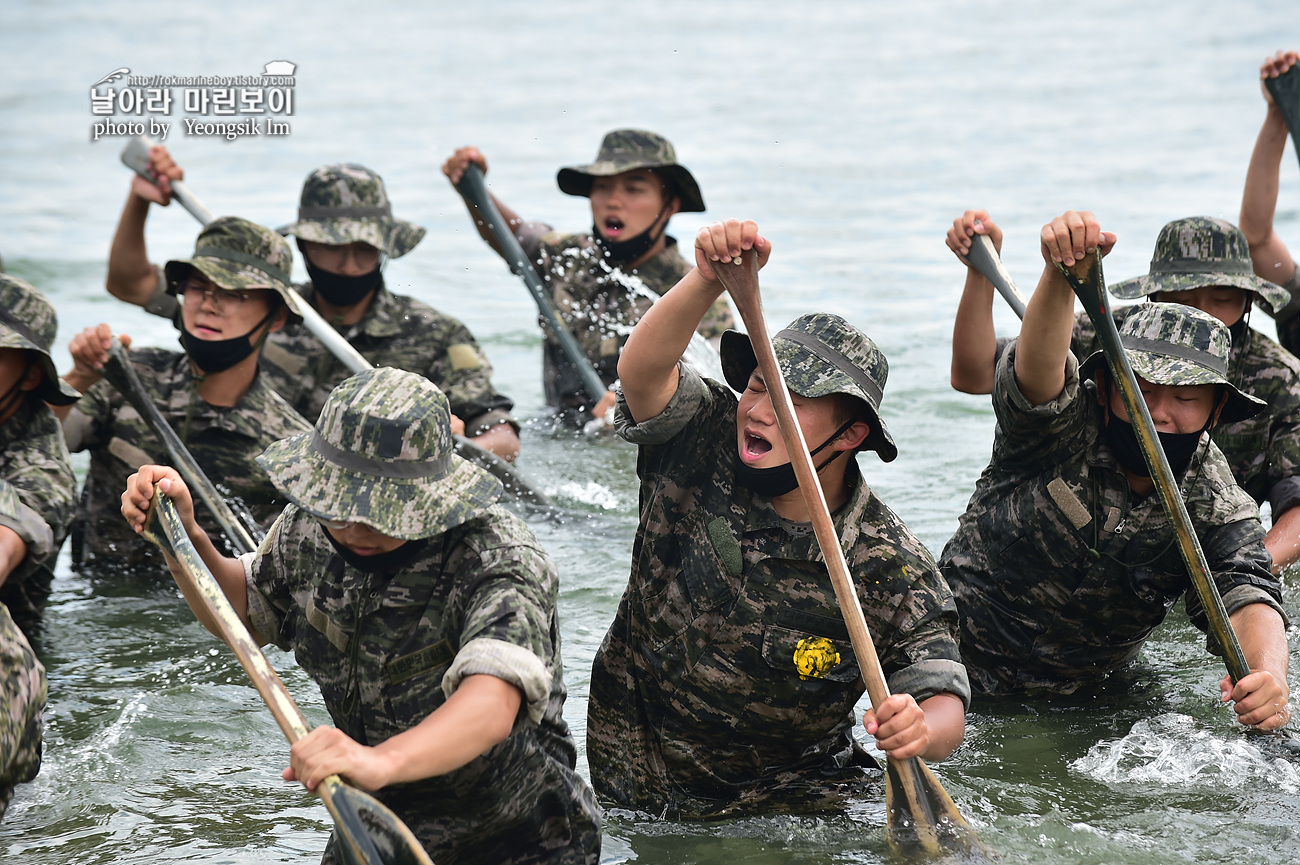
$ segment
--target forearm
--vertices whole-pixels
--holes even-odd
[[[502,459],[512,463],[517,458],[520,451],[520,441],[514,428],[508,423],[500,423],[470,439],[474,444],[491,452]]]
[[[1230,622],[1239,641],[1249,669],[1256,672],[1269,672],[1286,689],[1289,658],[1289,650],[1282,618],[1274,609],[1266,604],[1254,603],[1240,608],[1229,616]]]
[[[1265,545],[1273,559],[1273,573],[1279,573],[1300,559],[1300,507],[1293,507],[1273,519],[1273,523],[1265,538]]]
[[[247,586],[243,565],[240,560],[227,557],[218,551],[205,531],[196,525],[191,531],[189,536],[203,562],[211,573],[243,624],[251,633],[252,627],[247,616]],[[206,600],[189,579],[185,578],[179,563],[170,555],[165,555],[167,564],[187,603],[198,621],[214,635],[224,640],[219,622],[208,609]]]
[[[953,389],[972,394],[987,394],[992,392],[996,354],[996,335],[993,325],[992,310],[994,290],[992,283],[973,269],[968,269],[966,280],[953,328],[950,382]]]
[[[27,551],[27,545],[16,532],[6,526],[0,526],[0,587],[4,584],[10,575],[26,557]]]
[[[504,258],[505,255],[485,215],[481,214],[468,199],[464,199],[469,214],[481,238],[496,252]],[[518,238],[520,229],[524,225],[525,220],[493,194],[488,193],[490,199],[513,234]]]
[[[142,307],[152,295],[156,284],[156,272],[148,257],[144,232],[150,203],[131,192],[123,209],[110,249],[106,287],[109,293],[119,299]]]
[[[1015,376],[1021,392],[1032,405],[1040,405],[1057,397],[1064,387],[1066,362],[1072,336],[1074,296],[1067,282],[1054,265],[1045,266],[1036,291],[1027,306],[1015,354]]]
[[[389,739],[374,748],[385,767],[383,786],[441,775],[458,769],[509,737],[522,704],[522,694],[516,686],[490,675],[473,675],[463,680],[455,692],[445,703],[414,727]]]
[[[1280,283],[1290,278],[1295,266],[1286,247],[1274,232],[1274,218],[1278,196],[1280,164],[1284,154],[1288,131],[1281,111],[1274,105],[1270,105],[1252,153],[1244,188],[1240,216],[1240,227],[1248,240],[1255,272],[1263,278]]]
[[[667,405],[677,387],[677,365],[701,320],[724,290],[720,281],[706,281],[694,267],[686,276],[656,302],[637,323],[620,356],[618,370],[625,400],[633,417],[639,421],[658,416]]]
[[[926,699],[919,704],[925,715],[930,737],[929,743],[922,757],[927,760],[942,760],[951,755],[961,743],[964,737],[965,721],[965,710],[961,699],[953,694],[941,693]]]

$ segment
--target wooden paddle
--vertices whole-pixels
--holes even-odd
[[[1023,320],[1026,306],[1026,300],[1011,278],[1001,260],[991,239],[985,235],[975,234],[972,239],[971,247],[966,257],[973,267],[991,282],[1019,318]]]
[[[243,507],[238,514],[217,490],[146,392],[125,350],[114,336],[109,352],[109,357],[103,368],[103,375],[137,411],[167,450],[171,464],[177,468],[189,487],[210,511],[238,554],[252,552],[261,541],[263,533],[256,519]]]
[[[783,439],[791,459],[829,573],[871,703],[876,709],[891,696],[819,481],[765,325],[758,282],[757,252],[747,249],[735,263],[717,262],[712,267],[730,294],[749,333],[760,370],[767,385]],[[920,852],[933,856],[959,854],[971,861],[992,861],[988,853],[931,770],[917,757],[899,761],[891,757],[887,760],[887,835],[892,846],[901,853]]]
[[[178,563],[180,572],[176,577],[187,597],[199,600],[217,624],[224,642],[232,649],[291,745],[311,730],[304,716],[250,634],[189,539],[172,500],[155,485],[155,492],[143,535]],[[401,819],[377,800],[333,775],[320,782],[316,790],[335,822],[337,845],[346,861],[355,865],[432,865],[429,855]]]
[[[1123,401],[1161,501],[1172,526],[1193,586],[1205,610],[1209,629],[1221,648],[1228,671],[1234,683],[1249,674],[1250,670],[1234,631],[1217,587],[1211,577],[1208,565],[1156,431],[1108,306],[1100,250],[1069,268],[1058,262],[1057,266],[1081,301],[1095,329],[1114,383]]]
[[[1300,156],[1300,64],[1295,64],[1285,73],[1277,77],[1264,79],[1264,84],[1281,111],[1291,135],[1298,159]]]
[[[493,453],[477,445],[465,436],[457,435],[454,440],[457,454],[491,473],[501,481],[505,492],[520,501],[545,508],[555,508],[553,501],[511,465]],[[354,374],[373,368],[372,364],[362,355],[308,303],[298,303],[305,325],[319,341]],[[146,137],[138,136],[129,140],[121,153],[121,160],[128,167],[152,183],[156,181],[149,172],[149,151],[154,143]],[[203,225],[212,222],[215,217],[184,184],[177,181],[172,183],[174,197]]]

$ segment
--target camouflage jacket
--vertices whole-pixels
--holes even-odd
[[[713,816],[756,808],[818,810],[840,807],[873,780],[861,767],[871,764],[852,737],[853,708],[865,689],[811,524],[794,524],[778,516],[768,500],[735,483],[737,397],[725,386],[701,378],[683,363],[678,390],[662,414],[636,425],[620,399],[616,424],[624,438],[639,445],[640,511],[630,581],[593,664],[586,744],[594,786],[602,800],[658,815]],[[945,691],[967,701],[970,690],[958,652],[955,602],[929,553],[897,516],[874,495],[852,465],[853,493],[834,518],[864,613],[891,690],[923,699]]]
[[[215,407],[200,399],[186,354],[155,348],[139,348],[129,354],[145,390],[203,470],[221,492],[245,505],[262,526],[270,525],[286,502],[254,459],[272,442],[312,429],[310,425],[269,387],[261,374],[236,406]],[[170,464],[167,451],[150,430],[145,420],[108,381],[93,385],[69,413],[63,430],[72,451],[91,450],[91,459],[79,517],[85,521],[85,551],[98,559],[137,566],[144,562],[162,564],[149,545],[132,532],[120,515],[120,497],[130,474],[143,463]],[[196,507],[200,524],[216,540],[222,535],[204,506]]]
[[[939,560],[960,608],[962,654],[976,689],[994,694],[1039,689],[1068,693],[1129,663],[1181,595],[1193,624],[1205,631],[1205,614],[1193,589],[1158,496],[1134,497],[1119,463],[1102,434],[1102,414],[1092,382],[1080,383],[1074,358],[1068,358],[1066,385],[1058,398],[1034,408],[1015,385],[1014,342],[998,366],[993,399],[997,423],[992,460],[982,474],[956,533]],[[1229,613],[1254,602],[1267,604],[1282,613],[1280,583],[1272,575],[1256,505],[1235,482],[1218,447],[1204,440],[1180,483],[1185,504]]]
[[[499,423],[514,423],[509,413],[514,403],[494,389],[491,383],[492,366],[470,332],[460,321],[408,296],[394,295],[382,286],[362,320],[341,333],[371,363],[421,374],[436,384],[448,396],[452,412],[466,423],[466,435],[474,436]],[[269,336],[262,353],[263,369],[271,386],[308,419],[316,419],[330,391],[353,373],[303,325],[293,325]],[[309,302],[313,295],[309,283],[297,287]]]
[[[675,238],[668,237],[666,249],[629,273],[607,262],[590,234],[566,234],[552,232],[542,236],[534,256],[539,274],[548,282],[561,319],[569,326],[582,350],[607,386],[616,380],[618,355],[636,323],[657,298],[675,285],[694,266],[680,254]],[[565,356],[558,340],[539,316],[544,335],[543,380],[548,404],[564,409],[588,405],[578,374]],[[706,338],[718,336],[734,324],[725,296],[716,302],[697,329]]]
[[[557,575],[553,564],[522,520],[496,505],[466,523],[423,542],[423,551],[393,574],[364,573],[345,562],[317,521],[290,505],[257,552],[245,557],[250,621],[260,637],[294,653],[300,666],[318,683],[334,724],[358,742],[374,746],[412,727],[442,705],[467,675],[489,674],[518,686],[525,698],[511,737],[461,768],[447,774],[378,790],[377,797],[404,819],[437,862],[597,862],[599,815],[588,787],[574,770],[577,750],[561,713],[565,697],[556,610]]]
[[[1234,341],[1229,358],[1228,378],[1238,389],[1266,401],[1269,406],[1254,417],[1232,424],[1221,424],[1212,431],[1212,437],[1223,453],[1238,483],[1259,504],[1268,499],[1275,519],[1288,509],[1300,504],[1300,361],[1260,331],[1246,326],[1241,342]],[[1085,313],[1080,313],[1076,318],[1072,348],[1080,362],[1099,347],[1092,324]],[[1117,308],[1114,315],[1119,324],[1132,306]]]
[[[5,604],[20,627],[26,629],[38,619],[50,593],[54,562],[74,516],[76,479],[69,465],[68,452],[58,420],[47,406],[35,397],[28,397],[14,415],[0,427],[0,524],[16,532],[27,546],[27,554],[0,587],[0,603]]]
[[[1282,319],[1277,323],[1278,341],[1284,349],[1296,356],[1300,356],[1300,315],[1292,314],[1288,315],[1284,311]],[[1297,305],[1297,296],[1300,296],[1300,266],[1296,266],[1288,282],[1282,286],[1292,294],[1292,301],[1288,306],[1289,311]]]
[[[4,813],[13,793],[14,785],[31,780],[38,774],[42,758],[43,712],[47,696],[46,671],[4,605],[0,603],[0,819]]]

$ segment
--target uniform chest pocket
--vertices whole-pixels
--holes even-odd
[[[699,617],[734,603],[738,594],[743,566],[739,544],[726,520],[697,512],[672,520],[664,513],[660,534],[643,548],[638,568],[650,577],[643,582],[642,615],[650,630],[651,644],[658,646],[680,635]]]
[[[829,637],[805,631],[778,626],[770,626],[765,629],[762,650],[765,662],[772,668],[800,681],[820,679],[843,684],[855,682],[859,677],[859,669],[849,640],[838,637]]]
[[[415,725],[445,701],[442,690],[442,678],[456,655],[455,647],[445,638],[435,643],[391,659],[383,666],[384,691],[391,718],[397,730],[405,729]]]

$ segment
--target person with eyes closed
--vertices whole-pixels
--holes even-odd
[[[1166,223],[1157,238],[1148,274],[1112,284],[1108,289],[1116,298],[1185,304],[1207,313],[1226,325],[1232,339],[1226,375],[1233,386],[1266,402],[1266,408],[1251,417],[1217,424],[1211,433],[1239,484],[1258,504],[1270,503],[1271,523],[1265,542],[1277,573],[1300,560],[1300,418],[1300,360],[1262,332],[1249,326],[1251,312],[1257,305],[1271,316],[1289,306],[1287,290],[1253,273],[1251,254],[1244,232],[1225,220],[1209,217],[1187,217]],[[990,393],[998,360],[1008,341],[994,337],[991,311],[993,286],[973,268],[969,268],[953,336],[952,385],[967,393]],[[1000,248],[1002,232],[983,210],[969,210],[948,231],[947,243],[964,263],[974,233],[987,234]],[[1070,350],[1081,361],[1097,348],[1095,330],[1084,312],[1076,315]],[[1111,309],[1118,324],[1139,306],[1118,306]]]
[[[992,386],[996,426],[993,455],[939,561],[961,612],[961,650],[975,691],[987,695],[1063,695],[1097,685],[1135,661],[1147,639],[1181,596],[1192,624],[1206,632],[1206,616],[1188,574],[1129,418],[1099,350],[1078,361],[1070,346],[1075,330],[1074,295],[1055,263],[1068,266],[1097,251],[1108,253],[1117,240],[1091,213],[1069,211],[1044,226],[1039,239],[1045,270],[1027,307],[1020,337],[1003,350]],[[1218,690],[1243,725],[1271,731],[1289,721],[1287,620],[1256,504],[1235,480],[1211,433],[1218,423],[1240,424],[1265,410],[1263,401],[1238,389],[1230,379],[1230,329],[1214,316],[1185,304],[1161,302],[1131,306],[1119,327],[1119,334],[1251,672],[1234,684],[1225,675]],[[1162,288],[1183,295],[1173,281]],[[1185,226],[1192,235],[1206,226]]]
[[[632,328],[657,297],[681,280],[692,267],[667,231],[670,218],[678,212],[701,212],[706,208],[694,175],[678,162],[672,143],[654,132],[620,128],[605,135],[594,163],[561,168],[556,179],[562,193],[589,198],[592,217],[591,232],[562,233],[543,223],[526,220],[495,197],[491,197],[548,286],[558,311],[603,382],[610,386],[616,381],[618,358]],[[576,421],[605,417],[614,404],[613,389],[600,396],[585,394],[577,373],[563,353],[557,338],[546,330],[543,357],[543,380],[547,404]],[[487,174],[487,159],[474,147],[461,147],[446,160],[442,170],[454,187],[471,162]],[[734,322],[725,298],[721,296],[696,328],[701,335],[714,341]],[[482,238],[500,254],[490,228],[466,204]]]
[[[270,524],[286,502],[254,460],[271,443],[311,428],[307,421],[270,387],[259,370],[259,358],[268,335],[299,319],[301,299],[289,284],[292,253],[286,240],[272,230],[237,217],[221,217],[200,231],[192,258],[168,261],[163,269],[169,294],[179,302],[182,352],[142,347],[130,351],[130,360],[146,392],[206,474],[225,493],[241,501],[264,527]],[[116,518],[121,486],[139,466],[164,460],[168,453],[140,415],[101,375],[114,334],[106,323],[78,333],[68,347],[75,366],[63,379],[83,395],[76,406],[52,407],[62,420],[64,435],[70,451],[90,450],[92,456],[73,533],[77,564],[96,563],[96,568],[162,562]],[[205,510],[200,517],[209,533],[220,536],[215,522]],[[130,336],[119,334],[122,345],[130,347]]]

